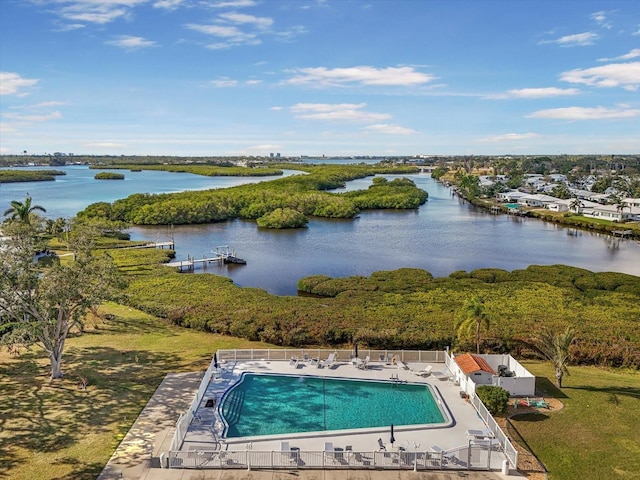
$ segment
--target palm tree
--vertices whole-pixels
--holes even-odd
[[[31,214],[35,211],[47,212],[41,205],[32,205],[32,198],[28,193],[24,202],[20,202],[15,200],[11,201],[11,207],[2,214],[5,216],[10,216],[10,220],[19,220],[26,224],[31,225]]]
[[[576,213],[580,214],[585,205],[584,204],[580,199],[576,198],[573,198],[569,206],[571,210],[575,211]]]
[[[567,327],[565,330],[560,332],[549,329],[544,330],[533,339],[532,346],[553,363],[555,371],[556,385],[558,388],[562,388],[563,374],[569,374],[567,366],[570,354],[569,349],[576,337],[576,333],[571,327]]]
[[[487,311],[484,303],[484,299],[478,296],[473,296],[461,307],[457,313],[456,329],[459,339],[471,333],[475,330],[476,346],[476,353],[480,354],[480,336],[481,328],[483,324],[489,329],[490,323],[490,317]]]

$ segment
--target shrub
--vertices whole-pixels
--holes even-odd
[[[305,215],[291,208],[278,208],[264,215],[257,219],[258,226],[262,228],[282,229],[289,228],[300,228],[306,226],[308,220]]]
[[[509,396],[510,396],[508,391],[500,387],[487,385],[482,385],[476,388],[476,394],[485,405],[492,415],[500,414],[505,412],[508,404]]]

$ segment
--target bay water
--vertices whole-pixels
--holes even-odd
[[[406,175],[429,193],[429,201],[418,209],[406,211],[384,210],[362,212],[357,218],[339,220],[311,218],[307,228],[282,231],[259,229],[254,221],[235,220],[212,224],[130,228],[133,240],[164,241],[172,237],[176,245],[176,260],[207,257],[219,246],[226,245],[240,257],[248,261],[246,265],[211,265],[196,271],[226,275],[240,286],[257,287],[278,295],[295,295],[297,281],[304,276],[321,274],[337,277],[356,275],[368,276],[375,271],[409,267],[425,269],[435,276],[445,276],[454,271],[493,267],[508,270],[525,268],[529,265],[565,264],[597,271],[616,271],[640,276],[640,241],[614,239],[607,235],[564,227],[534,219],[503,215],[493,215],[468,203],[452,194],[450,189],[433,180],[428,174]],[[154,193],[224,187],[275,178],[205,177],[188,174],[146,171],[133,173],[125,171],[125,181],[97,181],[93,179],[96,171],[83,166],[62,167],[69,174],[52,182],[32,182],[24,184],[1,184],[0,189],[0,208],[3,212],[12,200],[23,200],[29,191],[35,202],[47,208],[47,217],[71,217],[91,203],[99,201],[113,201],[133,193]],[[350,182],[342,191],[366,188],[371,184],[371,177]]]

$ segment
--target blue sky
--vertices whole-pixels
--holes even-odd
[[[449,0],[0,0],[0,153],[30,153],[212,155],[343,155],[640,153],[640,1],[538,0],[533,1]]]

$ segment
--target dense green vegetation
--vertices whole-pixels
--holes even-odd
[[[306,277],[299,282],[299,289],[324,298],[275,296],[260,289],[236,287],[229,278],[207,274],[182,275],[168,268],[153,266],[165,252],[149,252],[149,262],[144,251],[119,250],[110,254],[130,275],[128,304],[182,326],[285,346],[324,345],[340,345],[356,341],[374,348],[412,348],[435,349],[453,345],[460,350],[475,350],[474,338],[456,340],[455,315],[471,295],[481,296],[492,320],[489,329],[483,329],[481,351],[509,352],[518,355],[533,355],[532,350],[520,340],[529,340],[543,328],[575,328],[579,339],[571,346],[572,362],[640,368],[640,278],[630,275],[614,273],[597,273],[566,266],[531,267],[511,272],[495,269],[484,269],[471,272],[457,272],[449,277],[435,278],[424,270],[404,269],[388,272],[377,272],[368,277],[331,278],[324,276]]]
[[[273,211],[264,215],[257,219],[257,225],[262,228],[284,229],[287,228],[300,228],[306,226],[308,222],[308,218],[302,213],[290,208],[278,208]]]
[[[0,183],[24,182],[41,181],[51,181],[55,180],[55,176],[66,175],[66,172],[57,170],[20,170],[2,169],[0,172]]]
[[[94,176],[94,179],[99,180],[124,180],[126,175],[117,173],[111,172],[100,172]]]
[[[496,415],[505,412],[507,408],[510,396],[509,392],[501,387],[490,385],[481,385],[476,388],[476,393],[478,397],[484,404],[492,415]]]
[[[185,164],[178,165],[174,164],[118,164],[109,166],[110,169],[128,169],[132,171],[150,170],[171,172],[178,173],[189,173],[207,176],[267,176],[282,175],[282,170],[277,168],[265,167],[259,167],[251,168],[228,165],[207,165]],[[104,168],[104,166],[97,165],[93,165],[89,167],[95,169]]]
[[[309,173],[255,184],[245,185],[224,189],[153,195],[147,194],[135,194],[110,204],[105,202],[92,204],[78,215],[84,218],[100,218],[142,225],[205,223],[238,218],[255,220],[280,208],[294,210],[305,216],[313,216],[333,218],[353,218],[361,209],[386,208],[416,208],[427,200],[427,193],[415,186],[411,180],[401,179],[377,181],[367,190],[340,194],[327,192],[326,190],[343,187],[347,181],[377,174],[392,174],[415,173],[415,167],[400,167],[383,165],[331,166],[327,165],[311,166],[295,166]]]

